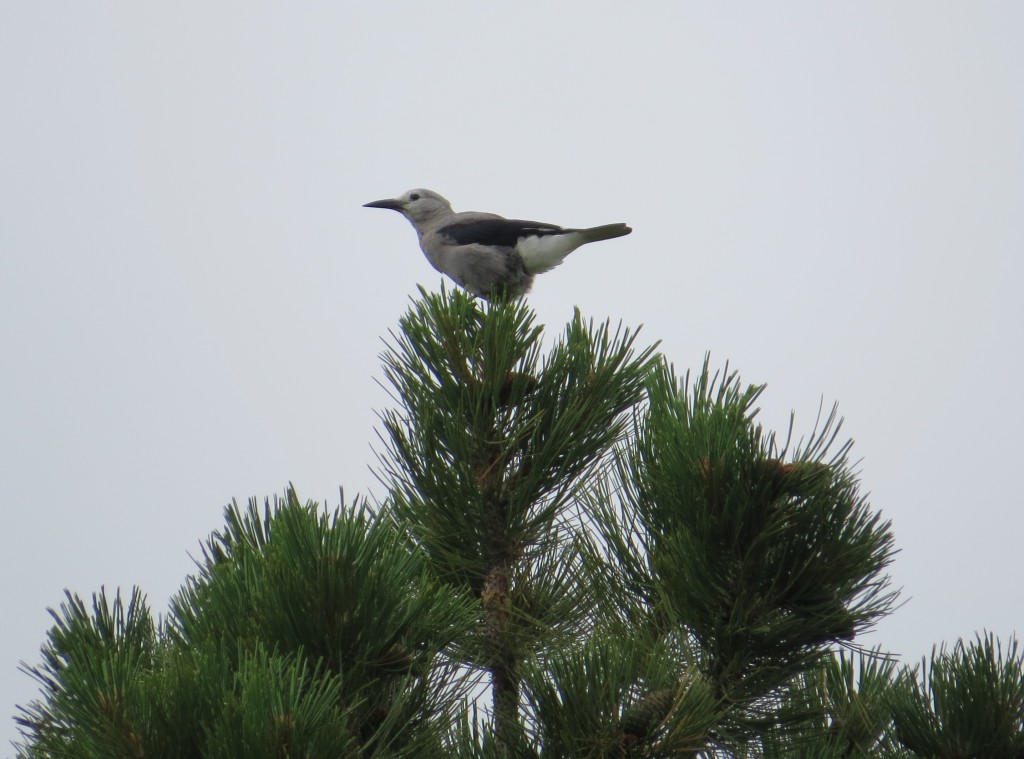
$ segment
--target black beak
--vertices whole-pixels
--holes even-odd
[[[384,199],[367,203],[362,207],[381,208],[395,210],[401,210],[402,206],[401,202],[396,199]]]

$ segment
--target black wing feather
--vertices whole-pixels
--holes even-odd
[[[524,237],[553,235],[565,232],[563,228],[553,225],[523,220],[497,218],[468,221],[456,221],[439,229],[438,233],[452,243],[459,245],[481,244],[491,246],[515,247],[519,240]]]

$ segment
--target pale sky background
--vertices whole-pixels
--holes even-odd
[[[43,3],[6,0],[0,6],[0,476],[3,485],[0,746],[16,735],[10,714],[37,693],[18,660],[34,663],[65,586],[81,594],[139,584],[158,613],[192,568],[200,540],[221,525],[224,503],[281,492],[290,480],[302,497],[338,503],[338,489],[384,495],[372,474],[375,410],[389,405],[377,356],[418,284],[439,286],[404,219],[360,204],[425,185],[449,197],[457,210],[484,210],[572,226],[628,221],[634,235],[585,248],[538,280],[529,302],[556,333],[578,305],[585,315],[643,327],[680,369],[729,360],[747,382],[767,382],[762,420],[780,430],[795,409],[798,432],[810,430],[821,399],[839,402],[872,505],[893,522],[899,552],[891,572],[907,603],[861,643],[881,645],[914,662],[936,644],[987,629],[1006,639],[1024,623],[1021,580],[1024,326],[1024,4],[1017,2],[784,2],[304,3]]]

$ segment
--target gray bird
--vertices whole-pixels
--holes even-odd
[[[483,298],[517,297],[528,292],[536,275],[558,266],[570,252],[587,243],[628,235],[633,230],[624,223],[609,224],[585,229],[572,229],[531,221],[507,219],[491,213],[473,212],[455,213],[447,200],[435,192],[424,189],[413,189],[396,198],[368,202],[365,207],[393,209],[403,214],[416,229],[422,251],[432,266],[472,293]]]

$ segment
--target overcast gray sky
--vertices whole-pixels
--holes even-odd
[[[360,208],[362,203],[424,185],[447,195],[457,210],[483,210],[573,226],[628,221],[634,235],[585,248],[538,281],[529,302],[556,332],[573,312],[639,325],[681,369],[699,366],[705,350],[752,382],[767,382],[762,421],[782,430],[795,409],[798,432],[810,430],[820,402],[839,401],[872,504],[892,520],[900,552],[891,573],[908,602],[867,639],[916,661],[936,643],[988,629],[1006,638],[1021,627],[1022,442],[1024,167],[1024,4],[1017,2],[665,2],[423,3],[42,3],[0,3],[0,471],[5,503],[0,545],[4,586],[0,649],[0,740],[15,736],[9,714],[36,693],[17,661],[34,662],[65,586],[81,594],[139,584],[159,612],[190,570],[199,541],[220,525],[224,503],[279,492],[291,480],[302,497],[338,502],[338,490],[381,493],[371,473],[376,409],[388,406],[377,355],[418,284],[439,286],[407,223],[396,214]]]

